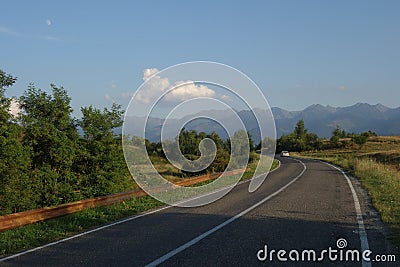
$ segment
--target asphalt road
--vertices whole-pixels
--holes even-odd
[[[80,236],[2,261],[0,265],[11,266],[140,266],[148,265],[177,266],[254,266],[258,265],[283,266],[371,266],[366,262],[346,261],[345,256],[340,261],[340,250],[345,255],[347,250],[359,250],[369,248],[373,253],[368,257],[373,258],[378,254],[393,254],[393,248],[387,240],[387,234],[376,213],[371,207],[365,194],[353,178],[349,184],[347,178],[338,170],[331,166],[317,161],[305,160],[298,161],[290,158],[280,158],[282,163],[280,168],[269,174],[262,186],[253,193],[248,193],[248,182],[238,185],[224,198],[205,206],[194,208],[184,208],[170,207],[142,216],[132,218]],[[308,259],[308,253],[304,254],[305,260],[300,260],[304,249],[316,251],[317,262]],[[331,253],[333,258],[336,254],[339,259],[332,261],[327,252],[321,257],[321,252],[330,248],[338,251]],[[300,261],[294,261],[289,258],[289,252],[297,250]],[[289,261],[280,261],[277,256],[277,250],[285,250],[286,254],[281,256]],[[347,245],[339,250],[337,240],[344,238]],[[397,255],[397,262],[381,266],[400,266],[400,256]],[[364,216],[357,216],[357,199],[360,204],[360,211]],[[291,252],[292,259],[296,258],[296,252]],[[354,186],[354,194],[350,190]]]

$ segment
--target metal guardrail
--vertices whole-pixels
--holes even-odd
[[[0,232],[3,231],[27,225],[62,216],[74,213],[83,210],[83,209],[109,205],[120,202],[135,197],[141,197],[147,195],[147,193],[140,189],[136,189],[136,190],[105,196],[98,197],[74,202],[55,206],[26,211],[0,216]],[[173,184],[180,186],[188,186],[215,179],[219,177],[222,173],[216,174],[208,174],[194,178],[189,179],[182,181],[176,182]],[[243,171],[244,170],[233,170],[224,174],[227,175],[234,175]]]
[[[74,202],[55,206],[26,211],[5,215],[0,217],[0,231],[11,229],[38,222],[57,217],[65,215],[74,213],[82,210],[86,208],[91,208],[101,206],[109,205],[134,197],[138,197],[146,195],[145,191],[139,190],[121,193],[112,195],[93,198]]]

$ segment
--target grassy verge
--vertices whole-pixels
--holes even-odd
[[[259,161],[255,161],[254,163],[249,164],[248,169],[249,167],[249,171],[245,172],[242,177],[241,180],[241,181],[250,179],[252,178],[254,173],[257,166],[257,162]],[[272,170],[276,169],[279,165],[279,163],[275,158],[273,161],[270,169]],[[260,167],[260,172],[265,172],[267,171],[266,167],[262,167],[264,166]]]
[[[360,150],[350,151],[337,151],[332,150],[325,152],[306,152],[298,154],[298,156],[323,160],[338,165],[359,179],[362,185],[367,191],[371,198],[373,206],[377,209],[382,219],[389,227],[391,234],[390,238],[400,249],[400,174],[397,163],[398,161],[390,158],[391,153],[378,152],[370,150],[360,152]],[[382,153],[386,154],[385,161],[381,161]],[[379,158],[375,157],[380,154]]]
[[[0,232],[0,256],[4,256],[19,251],[42,245],[53,241],[61,239],[86,230],[130,216],[165,205],[149,196],[139,198],[135,198],[119,203],[104,207],[99,207],[88,209],[69,215],[29,225],[15,229]],[[257,162],[249,164],[249,171],[245,172],[242,179],[250,179],[254,171]],[[279,165],[275,159],[271,169],[275,168]]]
[[[2,256],[22,250],[42,245],[52,241],[61,239],[94,227],[101,225],[154,208],[162,206],[162,203],[148,196],[139,198],[135,198],[119,203],[108,206],[88,209],[69,215],[9,230],[0,233],[0,253]]]

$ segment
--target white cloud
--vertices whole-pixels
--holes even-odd
[[[173,90],[169,92],[165,95],[164,100],[168,102],[177,102],[191,99],[197,97],[215,97],[215,91],[211,89],[204,85],[197,85],[192,81],[181,81],[177,82],[172,86],[168,78],[163,78],[155,73],[158,73],[158,69],[154,68],[150,68],[143,71],[143,80],[147,81],[137,94],[135,94],[135,101],[140,102],[145,104],[149,104],[156,100],[164,93],[169,89],[174,88]]]
[[[114,80],[112,80],[111,83],[111,87],[112,89],[116,89],[117,87],[117,86]]]
[[[340,85],[338,89],[342,91],[346,90],[347,89],[346,86],[341,85],[341,87]]]
[[[160,71],[156,68],[148,68],[150,69],[145,69],[143,72],[143,80],[145,81],[153,75],[159,72]]]
[[[227,101],[228,102],[232,102],[233,101],[231,97],[227,95],[221,95],[221,99]]]
[[[140,90],[135,96],[135,100],[142,103],[147,104],[148,104],[157,99],[170,85],[168,78],[161,78],[158,74],[151,79],[145,83],[143,87]],[[150,77],[156,73],[158,72],[158,70],[154,68],[150,68],[152,69],[145,69],[143,72],[143,80],[145,81]]]
[[[19,103],[16,99],[12,98],[14,99],[11,99],[11,101],[9,109],[10,115],[11,113],[14,117],[18,117],[19,113],[23,110],[20,107]]]
[[[131,98],[133,95],[133,93],[126,92],[122,92],[121,95],[122,98]]]
[[[52,24],[51,20],[50,19],[46,19],[46,22],[47,26],[51,26]]]
[[[9,28],[2,26],[0,26],[0,33],[4,33],[16,36],[19,36],[19,33],[16,32]]]
[[[189,81],[185,82],[180,81],[175,84],[176,87],[171,91],[167,94],[165,95],[165,99],[172,102],[177,101],[183,101],[198,97],[214,97],[215,95],[215,91],[211,89],[204,85],[196,85],[193,81]]]

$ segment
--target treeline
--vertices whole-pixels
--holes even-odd
[[[0,214],[6,214],[41,207],[60,204],[82,199],[119,192],[132,188],[133,184],[123,157],[121,142],[121,138],[114,135],[114,128],[122,126],[122,113],[120,105],[113,104],[111,108],[98,109],[91,106],[82,108],[82,118],[78,120],[72,117],[71,99],[63,88],[51,85],[52,94],[50,94],[31,85],[17,101],[5,96],[5,91],[15,83],[16,78],[0,70]],[[9,112],[13,101],[18,102],[22,111],[18,116],[14,116]],[[80,127],[84,134],[78,133]]]
[[[338,126],[334,130],[330,139],[320,138],[316,134],[309,132],[305,127],[304,120],[299,120],[296,125],[294,130],[291,134],[283,135],[277,140],[277,152],[285,150],[297,152],[307,151],[314,150],[321,150],[335,148],[343,148],[347,146],[356,145],[361,145],[365,143],[369,137],[376,136],[376,133],[369,131],[358,134],[356,133],[348,133],[343,129]]]
[[[207,154],[213,149],[210,147],[204,147],[204,155],[201,155],[200,149],[201,145],[201,141],[207,138],[212,140],[216,147],[215,157],[211,164],[206,168],[195,172],[184,171],[182,172],[188,176],[199,175],[207,173],[216,173],[231,169],[236,169],[241,167],[243,162],[248,163],[253,162],[256,158],[254,143],[250,134],[243,130],[236,131],[230,139],[222,140],[218,134],[214,132],[207,134],[204,132],[198,132],[194,130],[190,130],[182,129],[175,141],[164,142],[164,148],[167,150],[178,152],[168,147],[176,147],[176,142],[178,142],[180,152],[188,159],[192,161],[187,164],[195,164],[196,160],[203,156],[202,159],[206,161],[210,156],[214,156],[214,154]],[[166,158],[162,142],[149,142],[146,138],[145,143],[147,151],[151,158],[158,157]],[[231,164],[228,169],[228,164],[230,160],[232,151],[231,145],[231,141],[238,145],[236,149],[244,151],[234,151]],[[142,142],[139,137],[134,137],[132,142]],[[191,166],[181,166],[185,169],[185,167],[197,167],[193,165]],[[246,150],[249,151],[249,158],[247,155]],[[197,163],[201,164],[202,162]]]

